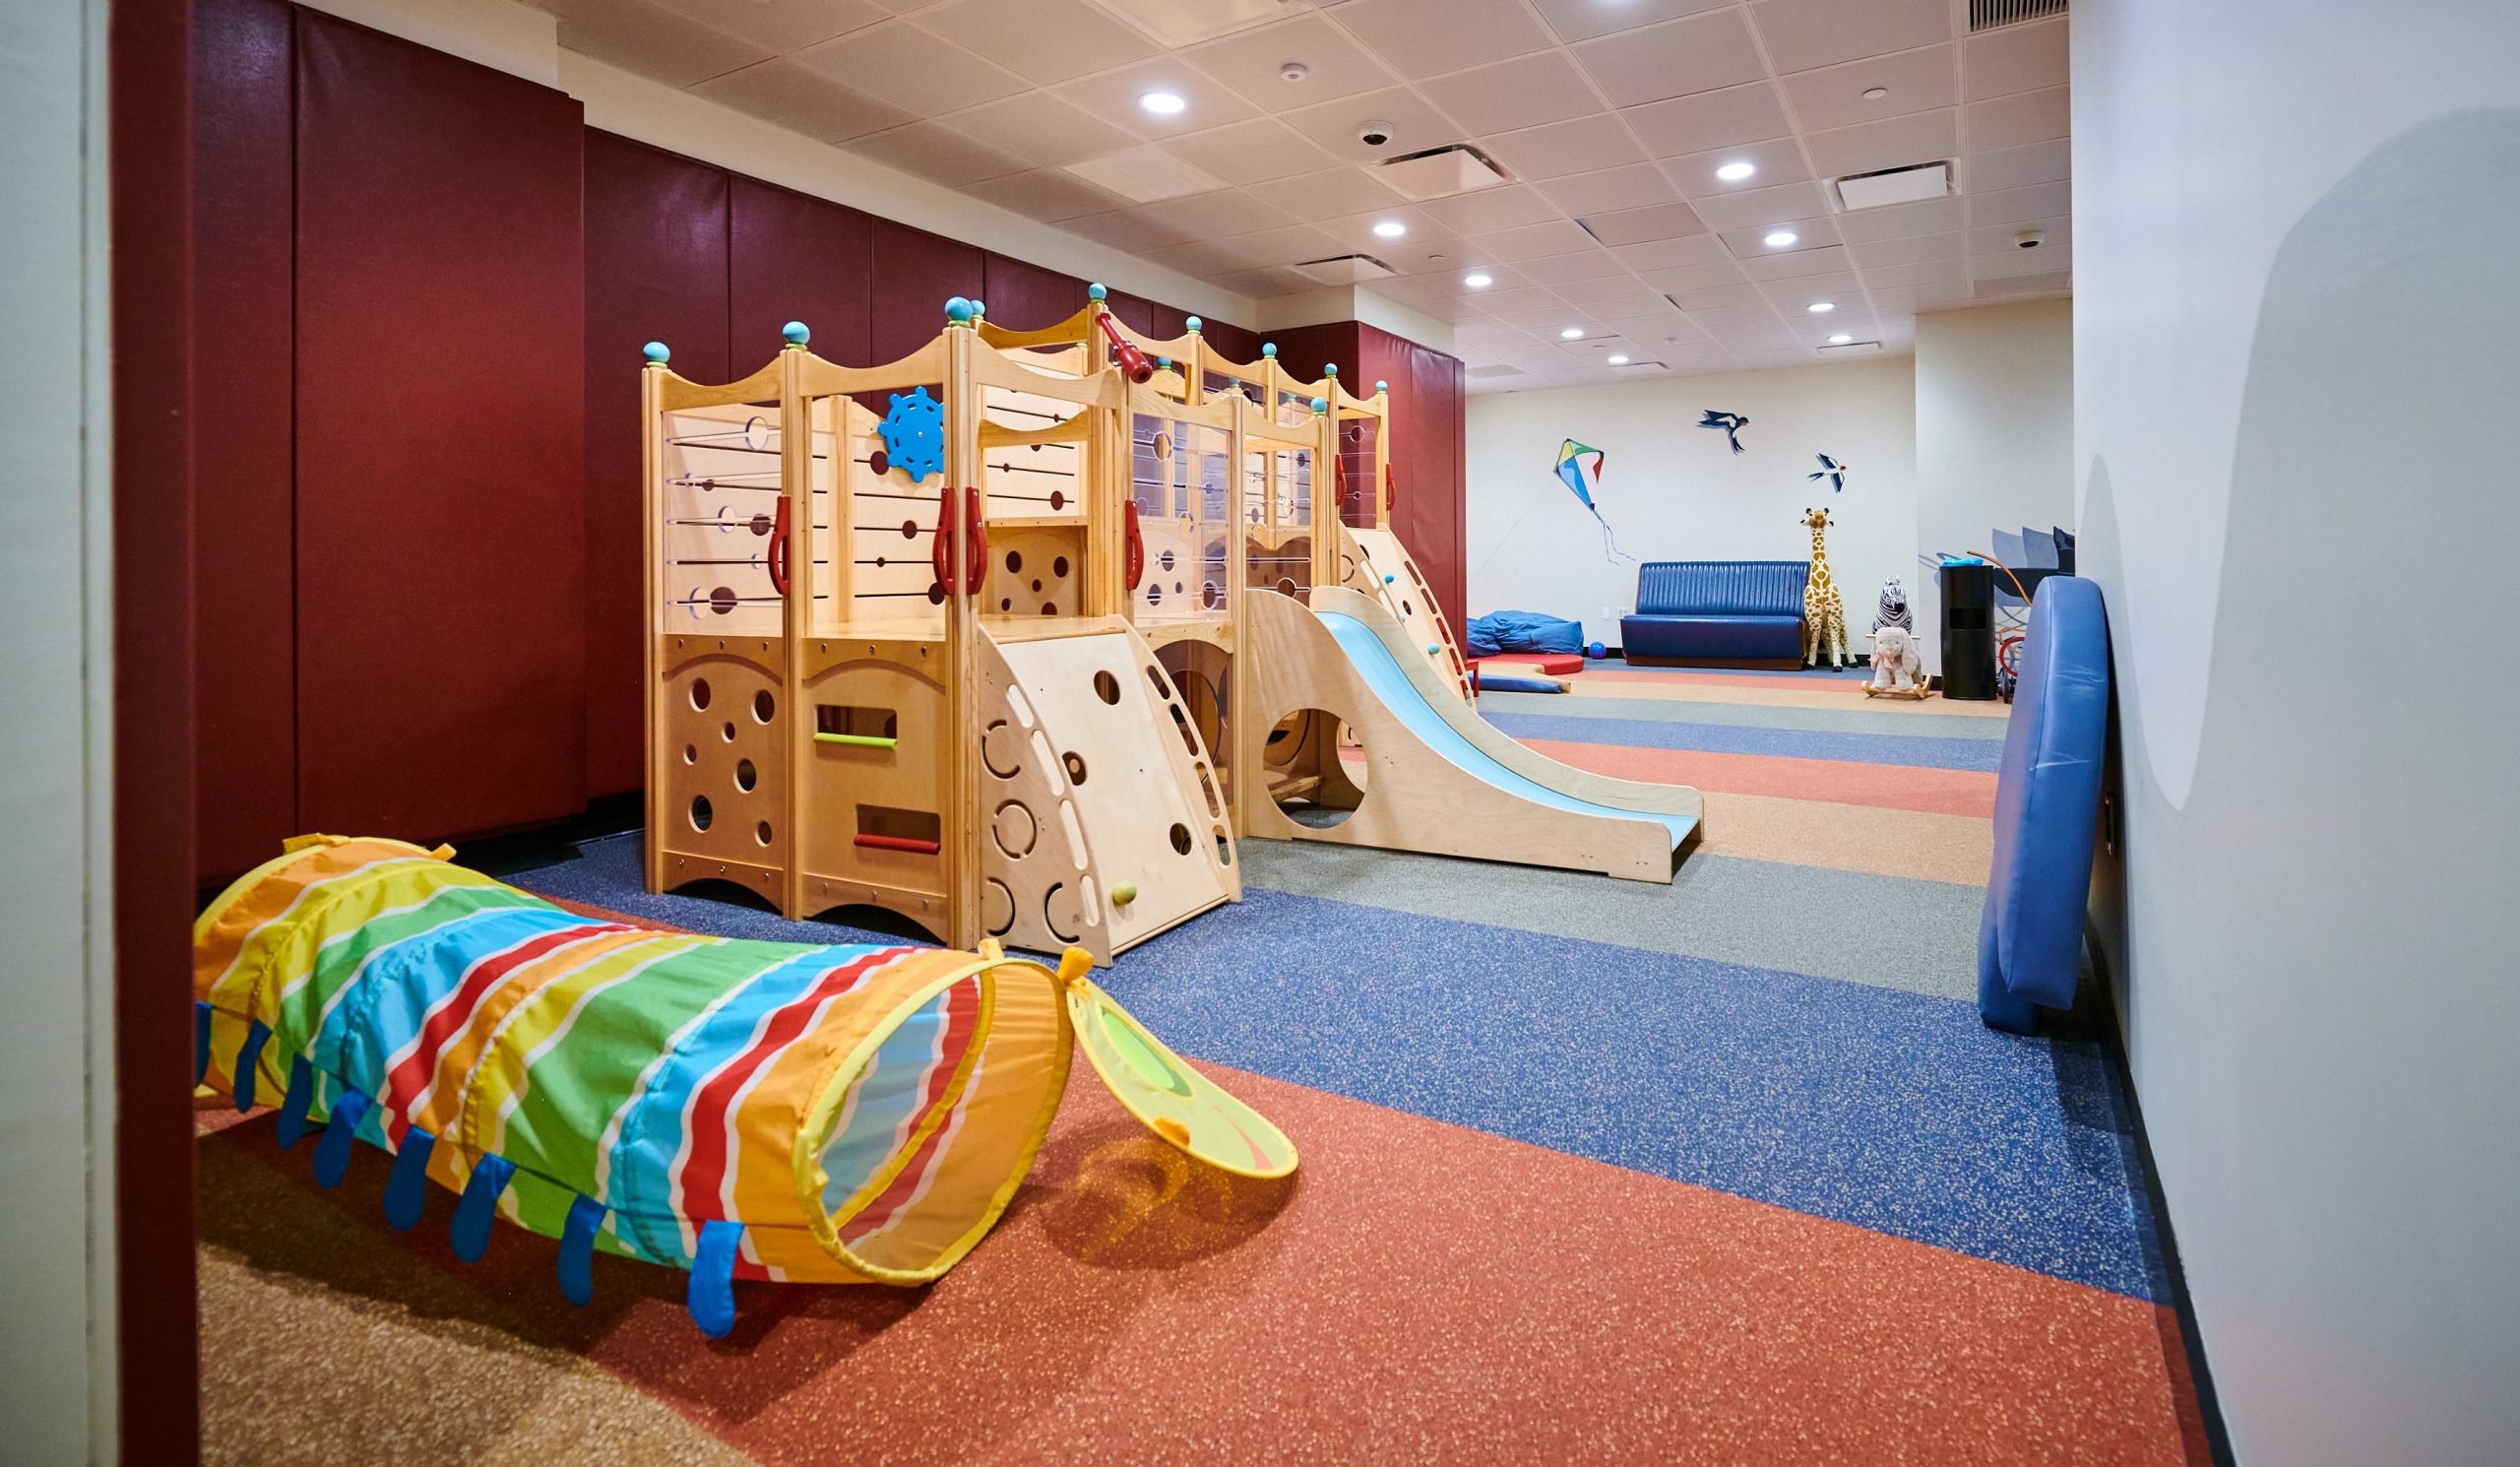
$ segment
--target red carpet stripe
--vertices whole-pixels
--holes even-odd
[[[1552,759],[1580,769],[1625,780],[1692,786],[1701,790],[1991,818],[1997,778],[1994,773],[1780,756],[1648,748],[1527,738],[1525,744]]]

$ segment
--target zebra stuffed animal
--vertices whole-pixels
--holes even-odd
[[[1878,631],[1887,626],[1895,626],[1914,632],[1913,614],[1900,579],[1894,576],[1886,579],[1879,597],[1875,621],[1871,630]]]

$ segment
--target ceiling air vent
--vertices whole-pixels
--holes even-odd
[[[1611,370],[1622,372],[1630,372],[1650,370],[1669,370],[1669,364],[1660,360],[1642,359],[1635,359],[1623,362],[1609,362],[1605,364]]]
[[[1527,375],[1523,368],[1505,363],[1490,363],[1469,366],[1466,376],[1475,380],[1490,380]]]
[[[1390,278],[1396,273],[1381,260],[1366,254],[1349,254],[1298,263],[1292,268],[1304,276],[1328,285],[1354,285]]]
[[[1829,182],[1842,213],[1941,198],[1950,193],[1950,169],[1947,160],[1843,176]]]
[[[1974,299],[2009,295],[2068,292],[2071,287],[2070,272],[2050,272],[2038,274],[1983,278],[1973,281],[1971,290]]]
[[[1489,187],[1506,181],[1505,176],[1484,153],[1472,146],[1457,144],[1387,159],[1377,166],[1376,177],[1411,200],[1426,200]]]
[[[1172,49],[1240,31],[1309,8],[1308,0],[1094,0],[1100,7]]]
[[[1065,171],[1134,203],[1143,204],[1228,188],[1225,181],[1151,144],[1068,164]]]
[[[1974,33],[2049,17],[2064,15],[2068,12],[2067,0],[1970,0],[1970,32]]]
[[[1878,340],[1823,345],[1816,350],[1822,357],[1867,355],[1880,354],[1884,345]]]

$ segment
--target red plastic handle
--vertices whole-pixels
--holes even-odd
[[[988,547],[985,524],[982,516],[983,491],[976,487],[966,487],[965,519],[968,535],[968,555],[966,579],[962,589],[965,594],[977,596],[984,578],[988,557]]]
[[[1155,373],[1154,365],[1141,350],[1121,337],[1107,313],[1098,314],[1096,319],[1111,343],[1120,367],[1131,382],[1142,385],[1150,381]]]
[[[905,852],[935,856],[939,851],[939,841],[872,834],[858,834],[853,837],[853,845],[863,848]]]
[[[937,584],[949,596],[955,594],[957,589],[953,555],[955,491],[941,488],[938,523],[931,546],[931,564]]]
[[[784,598],[788,590],[789,500],[783,494],[778,501],[768,553],[768,568],[773,587]]]
[[[1137,592],[1143,577],[1145,556],[1137,502],[1133,499],[1124,502],[1124,529],[1126,589],[1132,593]]]
[[[1396,513],[1399,497],[1392,465],[1387,462],[1384,466],[1384,474],[1387,507],[1386,513]]]

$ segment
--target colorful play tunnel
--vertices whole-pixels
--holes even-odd
[[[461,1194],[452,1229],[460,1256],[480,1257],[495,1215],[558,1240],[561,1288],[585,1304],[595,1249],[691,1270],[690,1312],[713,1335],[732,1328],[734,1280],[918,1285],[939,1277],[984,1237],[1021,1185],[1065,1092],[1073,1042],[1128,1110],[1169,1144],[1237,1175],[1281,1178],[1295,1168],[1294,1148],[1276,1127],[1191,1069],[1089,981],[1081,952],[1054,969],[994,951],[756,942],[658,930],[570,912],[400,841],[312,836],[229,887],[196,924],[197,1069],[243,1110],[279,1095],[282,1146],[319,1129],[314,1173],[329,1187],[346,1174],[354,1138],[394,1154],[385,1206],[395,1228],[416,1225],[430,1180]]]

